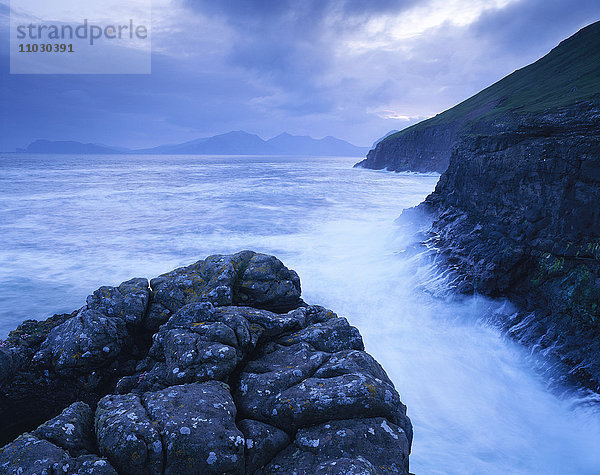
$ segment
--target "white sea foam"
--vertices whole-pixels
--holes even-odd
[[[445,274],[421,257],[401,252],[412,242],[412,235],[393,223],[402,209],[419,203],[434,188],[437,176],[383,173],[351,168],[354,159],[296,159],[272,157],[200,157],[128,156],[88,157],[0,156],[0,338],[24,318],[40,318],[58,311],[70,311],[84,304],[85,296],[100,285],[115,284],[135,276],[151,277],[211,254],[250,249],[275,254],[300,274],[305,300],[332,308],[361,329],[368,350],[383,364],[400,393],[416,429],[410,470],[422,474],[516,473],[535,474],[590,474],[600,472],[600,417],[589,397],[577,394],[558,397],[547,388],[547,375],[534,370],[543,366],[528,350],[508,340],[485,322],[495,313],[511,313],[510,304],[477,297],[453,298]]]

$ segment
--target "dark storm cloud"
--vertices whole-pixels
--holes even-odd
[[[302,21],[318,23],[328,15],[333,14],[340,15],[344,17],[361,17],[385,13],[397,13],[413,5],[417,4],[419,0],[375,0],[371,1],[359,0],[231,0],[224,1],[203,0],[188,0],[183,3],[190,8],[206,13],[215,13],[225,15],[233,21],[243,23],[251,19],[257,20],[261,22],[277,19],[291,18]]]
[[[231,58],[236,64],[256,70],[266,75],[278,75],[283,79],[297,76],[298,73],[306,73],[305,80],[310,81],[322,71],[330,60],[335,36],[356,28],[374,16],[392,12],[398,14],[418,2],[418,0],[379,0],[371,1],[349,0],[305,0],[300,2],[296,0],[231,0],[219,2],[212,0],[183,1],[187,7],[203,14],[216,15],[226,20],[238,34],[236,46],[231,53]]]
[[[153,75],[8,75],[8,57],[1,57],[0,80],[2,111],[2,129],[0,139],[0,150],[12,150],[16,147],[23,147],[37,138],[60,140],[77,140],[131,146],[156,145],[160,143],[184,141],[190,137],[219,132],[230,128],[232,118],[248,121],[256,116],[253,109],[246,105],[247,98],[261,94],[263,90],[241,81],[240,72],[222,71],[218,74],[202,74],[172,58],[160,55],[153,55]]]
[[[293,0],[174,0],[165,7],[174,17],[153,32],[153,74],[148,76],[62,76],[8,75],[7,47],[0,52],[0,100],[2,111],[0,151],[25,146],[34,139],[78,140],[139,147],[189,140],[202,136],[241,129],[268,137],[285,131],[316,136],[335,135],[359,144],[368,144],[391,129],[401,129],[422,117],[440,112],[544,54],[580,27],[600,19],[600,3],[596,0],[518,0],[503,8],[489,10],[468,24],[453,21],[452,16],[396,44],[378,46],[379,36],[364,34],[371,19],[400,17],[416,6],[430,9],[423,12],[425,20],[452,3],[423,1]],[[348,43],[355,39],[364,46],[350,52]],[[0,26],[2,44],[8,43],[7,30]],[[7,12],[6,5],[0,2],[0,17]],[[478,2],[464,1],[467,9]]]
[[[528,0],[514,3],[499,11],[485,14],[472,27],[473,32],[478,36],[490,38],[494,48],[504,54],[508,53],[522,56],[529,53],[536,57],[545,53],[563,39],[567,38],[583,27],[600,19],[600,2],[596,0]]]
[[[309,117],[330,115],[341,109],[348,109],[348,102],[356,102],[356,83],[342,74],[338,79],[332,70],[338,45],[343,35],[347,35],[360,28],[374,16],[390,13],[398,14],[416,4],[419,0],[382,0],[370,1],[348,0],[308,0],[300,2],[293,0],[236,0],[217,2],[209,0],[191,1],[183,0],[183,4],[192,11],[223,21],[231,28],[234,36],[234,45],[226,54],[230,66],[246,70],[252,80],[263,85],[267,91],[264,97],[253,99],[258,111],[266,114],[291,118],[303,116]],[[358,113],[364,114],[363,106]],[[322,136],[330,132],[323,131]]]

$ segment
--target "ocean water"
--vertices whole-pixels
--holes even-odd
[[[540,370],[547,363],[504,337],[488,320],[497,312],[511,313],[510,303],[477,297],[454,297],[442,272],[428,260],[405,250],[415,237],[393,222],[403,209],[418,204],[435,186],[438,175],[404,175],[351,168],[354,158],[170,156],[41,156],[0,154],[0,339],[25,318],[41,318],[80,307],[89,293],[101,285],[115,284],[135,276],[152,277],[211,254],[250,249],[275,255],[300,274],[305,301],[330,307],[360,329],[368,351],[380,361],[396,385],[416,429],[410,467],[415,474],[600,474],[600,415],[592,399],[574,392],[558,394],[548,389],[549,373]]]

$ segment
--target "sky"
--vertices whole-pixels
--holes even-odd
[[[138,148],[181,142],[241,129],[267,139],[284,132],[318,138],[331,135],[365,147],[391,130],[399,130],[449,108],[519,68],[533,62],[580,28],[600,19],[599,0],[226,0],[152,0],[151,74],[10,74],[8,51],[10,7],[6,0],[0,0],[0,108],[0,151],[13,151],[37,139],[70,140]],[[21,0],[12,0],[13,15]]]

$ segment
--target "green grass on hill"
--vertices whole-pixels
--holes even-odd
[[[472,113],[478,109],[486,106],[491,109],[479,116],[477,120],[499,117],[509,112],[516,113],[533,113],[566,106],[589,99],[595,95],[600,94],[600,21],[584,28],[574,35],[561,43],[548,54],[534,63],[518,70],[456,106],[436,116],[387,137],[385,141],[397,139],[408,131],[454,122]]]

